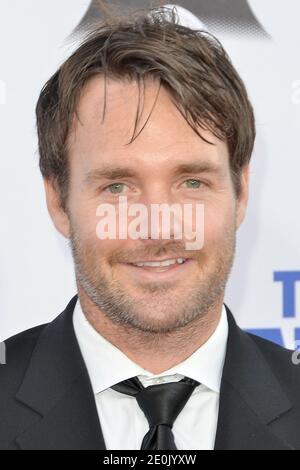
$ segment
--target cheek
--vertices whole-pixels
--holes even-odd
[[[217,209],[213,210],[209,210],[209,208],[205,211],[204,222],[204,249],[216,246],[219,247],[225,244],[228,239],[228,234],[234,230],[235,226],[235,214],[233,205],[228,206],[220,205]]]
[[[69,206],[71,215],[72,225],[75,232],[80,235],[81,241],[89,240],[90,243],[94,243],[101,242],[97,236],[97,225],[99,218],[97,217],[95,204],[90,201],[84,201],[79,198],[73,198],[72,202]]]

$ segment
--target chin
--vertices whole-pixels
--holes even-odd
[[[144,310],[141,315],[136,315],[135,320],[132,322],[136,328],[146,332],[146,331],[156,333],[164,333],[173,331],[181,327],[182,322],[183,318],[179,316],[174,317],[174,315],[170,316],[170,303],[168,312],[156,312],[153,316],[153,308],[148,312]],[[183,323],[187,324],[186,322]]]

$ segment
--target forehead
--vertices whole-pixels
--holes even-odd
[[[136,81],[117,80],[110,78],[105,81],[103,76],[97,76],[90,80],[84,88],[80,98],[69,139],[69,157],[84,166],[97,166],[108,161],[118,163],[130,160],[139,164],[153,162],[163,164],[173,158],[195,155],[203,156],[215,163],[226,164],[228,159],[226,143],[221,141],[209,131],[201,130],[201,135],[214,145],[208,144],[195,133],[172,101],[168,91],[155,80],[148,79],[139,86]],[[133,134],[138,137],[130,143]]]

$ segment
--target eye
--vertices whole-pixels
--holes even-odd
[[[123,183],[115,183],[111,184],[105,188],[104,189],[104,190],[109,192],[113,194],[118,194],[122,192],[124,188],[125,184]]]
[[[202,182],[196,179],[189,179],[184,182],[185,183],[187,184],[189,189],[197,189],[201,186]]]

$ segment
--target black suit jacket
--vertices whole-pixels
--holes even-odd
[[[7,353],[7,364],[0,366],[0,449],[86,449],[105,450],[105,445],[98,417],[93,393],[87,371],[73,329],[72,316],[77,297],[76,295],[69,303],[64,311],[51,323],[33,328],[15,336],[6,341]],[[236,324],[227,306],[229,333],[226,357],[221,385],[219,414],[215,445],[215,449],[300,449],[300,367],[292,363],[292,352],[260,338],[243,332]]]

